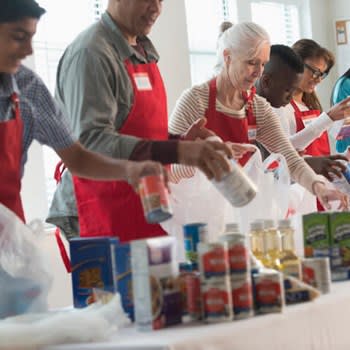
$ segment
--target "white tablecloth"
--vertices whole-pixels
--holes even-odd
[[[65,345],[45,348],[45,350],[148,350],[258,350],[350,350],[350,282],[339,282],[332,285],[332,293],[324,295],[312,302],[287,307],[283,313],[263,316],[257,316],[247,320],[209,325],[204,324],[187,326],[181,326],[150,332],[139,332],[135,328],[125,329],[116,334],[109,342],[88,344]]]

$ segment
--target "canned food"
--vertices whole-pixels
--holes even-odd
[[[224,283],[206,283],[202,285],[203,318],[205,322],[213,322],[228,321],[232,320],[232,302],[231,297],[227,283],[223,282]]]
[[[227,251],[225,251],[223,243],[198,243],[199,264],[201,275],[201,279],[203,282],[208,281],[223,281],[228,275],[228,266]]]
[[[187,304],[186,307],[190,320],[197,320],[201,319],[201,295],[200,280],[199,273],[195,271],[187,274],[185,278],[186,288],[186,300]]]
[[[229,271],[232,278],[247,278],[250,273],[250,264],[249,253],[247,247],[245,243],[245,236],[241,234],[237,233],[231,234],[226,234],[219,237],[219,240],[224,243],[228,253],[227,255],[228,259]]]
[[[203,223],[190,223],[192,224],[187,224],[183,226],[184,238],[185,252],[185,256],[186,260],[195,264],[198,264],[198,253],[197,246],[199,242],[206,242],[208,237],[208,233],[207,224]]]
[[[302,260],[302,271],[303,281],[308,284],[314,287],[320,291],[325,294],[330,292],[331,284],[331,276],[329,258],[327,257],[319,257],[315,258],[307,258]]]
[[[172,217],[172,211],[170,207],[168,192],[164,184],[164,175],[148,175],[150,176],[145,176],[140,179],[139,192],[145,216],[147,222],[152,223],[158,223],[166,220]]]
[[[231,171],[225,174],[223,178],[219,181],[213,180],[211,181],[221,194],[229,201],[232,206],[237,207],[241,207],[247,205],[256,195],[257,191],[257,187],[253,182],[248,176],[240,165],[236,161],[232,160],[230,161],[231,167]]]
[[[233,309],[234,319],[244,319],[253,316],[253,302],[252,287],[250,277],[249,279],[238,281],[231,281],[232,297]]]

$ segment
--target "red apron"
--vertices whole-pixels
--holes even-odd
[[[237,143],[251,143],[255,141],[256,137],[256,119],[253,112],[252,104],[255,93],[255,88],[252,88],[249,96],[245,93],[242,95],[246,102],[246,118],[239,119],[228,116],[216,110],[216,98],[217,94],[216,81],[214,77],[209,84],[209,103],[205,115],[207,119],[206,127],[214,132],[225,141],[229,141]],[[247,162],[250,156],[248,153],[239,160],[240,164],[243,165]]]
[[[80,236],[118,236],[121,242],[166,235],[160,225],[146,223],[141,202],[139,197],[128,183],[120,181],[107,182],[103,181],[96,181],[73,177],[80,227]],[[125,65],[133,86],[134,98],[133,106],[120,132],[121,133],[146,139],[163,140],[168,140],[168,130],[166,96],[164,85],[156,63],[140,64],[134,65],[126,60]]]
[[[323,132],[321,136],[314,140],[305,150],[305,154],[313,156],[326,156],[330,155],[330,148],[328,136],[327,132]],[[296,124],[296,131],[298,132],[302,130],[311,122],[320,115],[320,110],[314,110],[300,111],[295,101],[291,100],[292,107],[293,105]],[[326,211],[318,199],[317,198],[317,207],[318,211]]]
[[[330,147],[327,132],[323,132],[321,136],[314,140],[305,150],[305,154],[313,156],[326,156],[330,155]],[[295,101],[291,99],[291,105],[293,106],[294,110],[296,125],[296,131],[298,132],[304,129],[307,124],[311,122],[320,115],[320,110],[314,110],[300,111]]]
[[[13,107],[14,118],[5,122],[0,122],[0,162],[2,171],[0,173],[0,202],[14,212],[25,222],[24,213],[20,196],[21,184],[21,168],[22,150],[23,128],[23,124],[20,112],[19,103],[19,98],[15,92],[11,96]]]

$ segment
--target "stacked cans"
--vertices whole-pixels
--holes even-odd
[[[302,269],[303,281],[314,287],[324,294],[329,293],[331,286],[331,280],[330,263],[328,257],[317,257],[313,258],[307,258],[302,260]]]
[[[198,244],[198,253],[200,273],[201,285],[202,311],[203,321],[211,323],[225,321],[229,321],[233,319],[232,297],[229,276],[228,258],[227,251],[225,244],[220,242],[216,243],[201,243]]]
[[[228,273],[230,285],[232,302],[233,314],[234,319],[242,319],[250,317],[253,315],[253,300],[251,280],[249,252],[245,240],[245,236],[239,233],[237,229],[228,225],[226,229],[227,233],[220,237],[220,241],[224,246],[225,254],[228,265]]]

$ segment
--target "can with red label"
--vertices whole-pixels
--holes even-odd
[[[233,316],[232,311],[232,303],[229,285],[226,279],[223,283],[213,283],[209,282],[203,283],[201,287],[202,291],[203,318],[204,322],[213,322],[228,321],[232,320]]]
[[[164,175],[149,175],[141,178],[139,185],[139,193],[141,200],[146,220],[150,223],[158,223],[166,220],[172,217],[172,211],[170,205],[168,191],[165,186],[164,179]]]
[[[272,271],[260,272],[253,275],[253,280],[255,305],[255,309],[257,314],[264,314],[271,313],[282,312],[284,307],[284,294],[283,281],[282,274],[276,271]]]
[[[227,278],[228,274],[228,265],[227,250],[224,249],[224,244],[220,243],[199,243],[198,246],[199,261],[199,265],[201,277],[202,282],[211,281],[221,282]]]
[[[233,309],[234,319],[244,319],[253,316],[254,312],[253,298],[251,280],[249,277],[249,279],[237,281],[233,281],[231,278],[231,289]]]
[[[200,279],[199,272],[195,271],[187,274],[185,278],[186,288],[186,300],[187,304],[186,307],[188,315],[190,320],[200,320],[202,312],[202,307]]]
[[[232,278],[237,279],[247,279],[250,275],[250,263],[249,252],[246,245],[245,236],[236,232],[231,234],[226,234],[219,237],[220,241],[224,243],[227,250],[228,264],[229,268],[229,272]]]
[[[329,293],[331,288],[331,280],[330,263],[328,257],[316,257],[314,258],[308,258],[302,259],[302,271],[303,281],[308,284],[316,288],[324,294]]]

